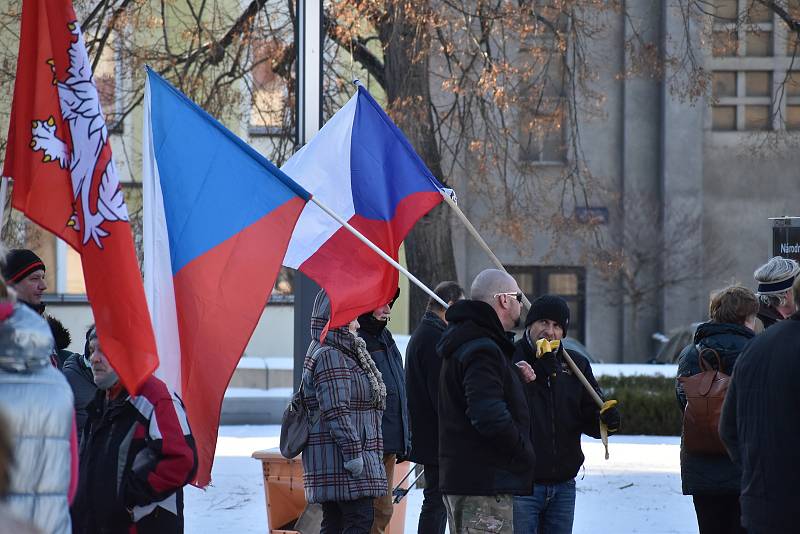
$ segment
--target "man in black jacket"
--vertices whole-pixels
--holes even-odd
[[[102,349],[93,330],[88,340],[93,376],[99,391],[87,408],[88,416],[81,439],[78,489],[71,509],[73,534],[179,534],[183,532],[183,487],[194,478],[197,467],[197,453],[182,401],[160,380],[153,375],[146,379],[137,395],[130,395],[124,388]]]
[[[748,533],[758,534],[765,533],[775,534],[797,532],[797,505],[800,501],[800,487],[797,483],[797,475],[800,471],[800,458],[795,447],[800,440],[800,404],[797,400],[797,392],[800,381],[800,312],[796,312],[787,319],[779,322],[751,340],[737,360],[720,419],[720,436],[732,459],[742,470],[741,493],[740,500],[743,526]],[[793,287],[794,303],[800,302],[800,281],[796,280]]]
[[[528,362],[534,369],[536,380],[525,386],[533,426],[532,438],[537,459],[534,492],[514,498],[514,513],[515,531],[519,534],[566,534],[572,531],[575,501],[575,478],[584,460],[580,444],[581,433],[600,438],[600,420],[606,424],[610,434],[619,430],[620,416],[612,401],[602,413],[585,387],[573,373],[564,358],[560,341],[564,338],[569,324],[570,312],[566,301],[556,296],[546,295],[535,300],[526,318],[524,337],[516,345],[515,360]],[[601,397],[602,393],[594,377],[588,360],[576,353],[570,353],[572,359]],[[558,347],[550,350],[549,342],[558,340]]]
[[[387,477],[387,494],[375,499],[373,524],[371,534],[383,534],[388,526],[393,512],[393,501],[392,492],[394,468],[396,463],[404,461],[408,456],[410,449],[410,435],[406,397],[405,378],[402,357],[390,332],[386,327],[390,318],[392,306],[399,295],[399,288],[392,301],[372,311],[358,317],[359,326],[358,335],[365,341],[366,346],[382,376],[386,389],[386,404],[381,423],[384,451],[383,459]]]
[[[439,489],[438,440],[438,385],[441,366],[441,359],[436,351],[436,347],[447,325],[445,317],[445,308],[434,299],[430,297],[424,316],[410,338],[406,351],[406,386],[411,433],[411,460],[424,466],[425,480],[424,498],[418,524],[418,534],[444,534],[447,515]],[[464,291],[456,281],[445,281],[434,287],[434,293],[445,302],[450,305],[464,298]]]
[[[508,534],[513,532],[513,495],[528,495],[532,490],[535,456],[530,440],[529,417],[520,371],[512,362],[514,347],[506,332],[517,326],[520,316],[522,295],[517,284],[511,276],[502,271],[492,269],[481,272],[471,286],[471,300],[462,300],[452,305],[445,314],[448,325],[437,348],[442,360],[438,401],[440,489],[444,496],[451,534],[483,531]],[[523,364],[525,381],[534,379],[529,366]]]

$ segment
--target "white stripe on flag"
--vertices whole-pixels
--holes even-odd
[[[357,105],[357,93],[332,117],[307,145],[295,154],[280,169],[346,221],[356,214],[352,194],[350,161],[352,129]],[[312,202],[308,202],[302,212],[294,229],[284,260],[283,265],[296,269],[320,248],[342,226]]]
[[[164,381],[169,389],[181,395],[181,354],[178,324],[170,256],[170,248],[159,174],[155,158],[152,135],[150,86],[148,80],[145,87],[144,116],[142,136],[143,142],[142,152],[144,267],[144,284],[159,356],[160,365],[155,374]]]

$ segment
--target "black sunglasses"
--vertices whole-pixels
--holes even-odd
[[[499,293],[493,294],[495,298],[501,295],[509,296],[513,296],[520,303],[522,303],[523,295],[521,292],[501,292]]]

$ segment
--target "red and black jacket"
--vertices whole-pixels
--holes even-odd
[[[130,396],[123,389],[111,400],[105,391],[99,390],[93,401],[87,406],[88,417],[81,437],[78,493],[71,510],[74,533],[163,533],[183,531],[183,512],[182,487],[194,477],[197,467],[197,454],[182,402],[161,380],[150,376],[137,396]]]

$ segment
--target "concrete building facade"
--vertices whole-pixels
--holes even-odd
[[[500,233],[488,235],[498,256],[517,277],[521,287],[533,297],[548,292],[563,295],[569,302],[575,319],[570,334],[585,342],[592,354],[607,362],[645,362],[654,356],[660,345],[653,339],[654,332],[668,332],[706,319],[710,292],[736,281],[753,288],[752,272],[771,256],[771,217],[797,214],[799,154],[797,129],[800,121],[800,79],[792,77],[794,41],[781,21],[771,11],[749,13],[746,25],[708,16],[685,18],[685,2],[638,1],[624,2],[626,13],[604,13],[604,33],[594,41],[592,90],[605,96],[599,118],[579,115],[585,164],[602,185],[590,193],[589,206],[578,206],[573,217],[594,223],[590,237],[579,222],[569,231],[531,228],[524,244],[513,244]],[[698,94],[687,98],[686,89],[698,83],[682,65],[666,61],[663,74],[640,69],[629,43],[640,40],[656,44],[662,58],[683,58],[690,49],[709,85]],[[461,280],[469,280],[491,263],[467,233],[457,228],[455,242]],[[620,248],[626,259],[606,269],[594,253],[598,234],[602,242]],[[753,8],[744,0],[717,1],[719,17]],[[480,218],[480,200],[466,191],[459,191],[464,211]],[[534,175],[540,177],[552,171],[540,166]],[[526,221],[526,213],[515,213],[510,216]]]

